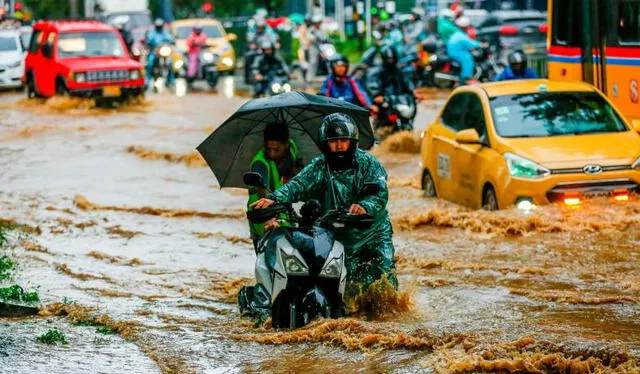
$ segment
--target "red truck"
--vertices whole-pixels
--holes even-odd
[[[27,88],[28,97],[40,96],[49,97],[56,95],[77,95],[109,100],[123,100],[143,94],[145,85],[143,65],[131,58],[123,39],[115,28],[97,21],[42,21],[35,24],[26,59],[24,80]]]

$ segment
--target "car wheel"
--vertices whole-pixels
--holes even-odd
[[[435,187],[435,183],[432,177],[428,171],[425,171],[423,176],[422,185],[424,192],[424,197],[430,198],[434,198],[437,197],[436,189]]]
[[[67,96],[68,94],[68,90],[64,82],[60,79],[59,78],[56,84],[56,94],[60,96]]]
[[[487,185],[484,190],[483,195],[483,199],[482,208],[489,211],[496,211],[499,209],[498,205],[498,201],[495,190],[491,185]]]

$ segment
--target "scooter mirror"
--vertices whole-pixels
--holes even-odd
[[[264,187],[263,179],[261,174],[253,172],[248,172],[243,175],[243,180],[245,184],[246,185],[250,187],[258,187],[256,188]]]

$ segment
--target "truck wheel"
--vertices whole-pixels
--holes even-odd
[[[39,97],[39,96],[37,92],[33,75],[30,71],[26,77],[26,85],[25,83],[27,99]]]

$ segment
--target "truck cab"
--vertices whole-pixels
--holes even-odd
[[[125,43],[116,29],[103,23],[95,21],[43,21],[35,24],[27,55],[25,66],[25,80],[28,97],[38,96],[49,97],[56,95],[75,95],[118,100],[143,94],[145,82],[142,65],[130,58]]]

